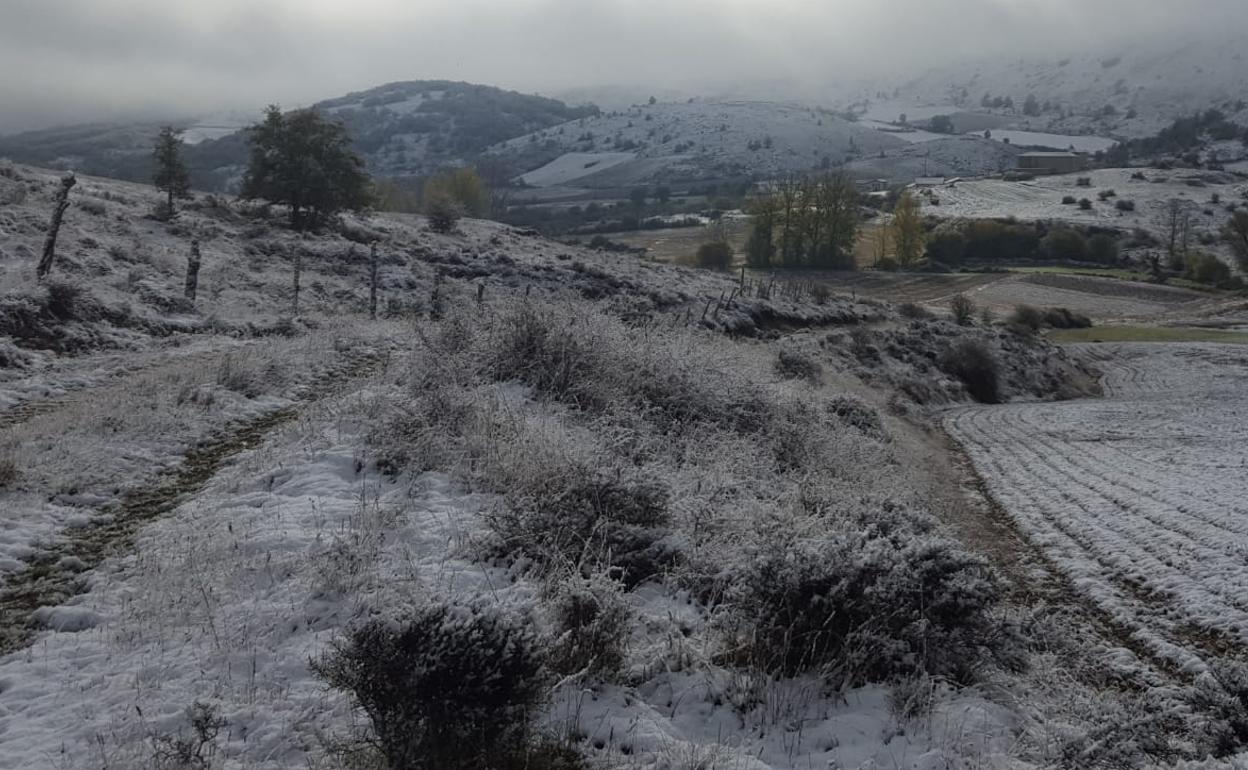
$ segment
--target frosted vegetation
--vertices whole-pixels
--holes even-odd
[[[305,234],[284,229],[284,213],[214,197],[184,205],[177,221],[150,219],[153,191],[88,178],[65,229],[53,280],[38,284],[28,274],[56,176],[8,166],[0,190],[22,194],[3,210],[0,399],[0,621],[0,768],[735,768],[1130,767],[1233,758],[1245,743],[1245,678],[1230,651],[1238,640],[1235,546],[1195,527],[1187,514],[1237,532],[1221,510],[1239,491],[1209,470],[1186,503],[1149,476],[1161,459],[1143,437],[1126,481],[1107,464],[1032,462],[1038,456],[1080,457],[1079,420],[1123,413],[1168,404],[1139,397],[1111,361],[1103,403],[1086,360],[1051,347],[1038,331],[1077,319],[1071,311],[1023,308],[998,324],[966,294],[898,307],[806,280],[763,281],[643,262],[545,240],[500,224],[399,215],[346,215]],[[1233,402],[1239,358],[1204,348],[1195,358],[1151,363],[1143,380],[1177,388],[1174,371],[1198,372],[1209,399],[1197,412],[1209,446],[1193,446],[1181,467],[1200,467],[1237,436],[1216,403]],[[1070,525],[1070,501],[1051,492],[1065,472],[1094,493],[1089,510],[1146,488],[1153,502],[1086,518],[1077,533],[1091,558],[1072,558],[1041,524]],[[206,264],[199,298],[182,296],[182,260],[190,237],[202,237]],[[980,494],[940,430],[938,409],[950,407],[949,430],[965,442],[991,496]],[[997,548],[990,534],[1010,516],[1040,550]],[[1064,418],[1075,446],[1061,449],[1043,433]],[[368,279],[375,271],[383,298],[378,319],[369,318]],[[1022,414],[1019,435],[976,425]],[[373,266],[366,243],[386,244]]]

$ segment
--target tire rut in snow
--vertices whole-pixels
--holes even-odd
[[[42,607],[56,606],[90,589],[85,574],[110,557],[124,554],[131,546],[138,531],[150,522],[171,512],[204,487],[230,458],[259,445],[267,434],[300,415],[300,403],[251,420],[192,449],[178,466],[157,478],[151,486],[129,493],[118,503],[105,511],[107,516],[73,532],[66,541],[41,554],[23,569],[12,575],[0,592],[0,655],[11,653],[29,645],[44,627],[36,621],[36,612]],[[331,393],[339,383],[365,375],[381,361],[379,354],[362,354],[332,373],[299,399],[302,405]],[[73,561],[74,572],[63,568],[63,560]]]

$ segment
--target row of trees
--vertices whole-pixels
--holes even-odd
[[[749,207],[753,222],[746,248],[747,262],[751,268],[798,267],[824,269],[854,269],[854,250],[859,228],[858,195],[854,182],[845,175],[824,175],[810,178],[791,177],[774,184],[767,193],[757,198]]]

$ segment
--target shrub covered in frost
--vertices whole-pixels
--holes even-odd
[[[678,554],[664,541],[669,529],[668,492],[661,484],[642,475],[612,474],[577,463],[547,467],[545,474],[506,494],[506,504],[486,514],[487,522],[500,538],[503,552],[524,554],[547,564],[586,563],[608,570],[630,587],[657,575],[670,566]]]
[[[553,636],[548,647],[549,668],[561,675],[580,674],[607,677],[619,671],[623,663],[633,613],[624,600],[621,584],[605,575],[584,576],[567,572],[555,574],[547,583],[544,594],[553,624]]]
[[[1089,328],[1093,325],[1091,319],[1085,315],[1074,313],[1066,308],[1050,308],[1045,311],[1043,316],[1045,325],[1057,329],[1076,329]]]
[[[371,740],[391,770],[466,770],[484,767],[521,767],[531,736],[530,718],[542,695],[543,671],[534,633],[518,620],[497,609],[478,604],[434,602],[396,618],[375,618],[359,624],[334,643],[332,651],[312,662],[313,672],[330,686],[348,692],[371,719]]]
[[[878,411],[857,397],[848,395],[840,395],[828,400],[827,409],[838,421],[855,429],[872,438],[880,440],[887,439],[887,432]]]
[[[1248,747],[1248,665],[1234,661],[1225,660],[1215,662],[1207,673],[1198,680],[1189,699],[1198,713],[1204,717],[1204,737],[1205,749],[1216,756],[1225,757]]]
[[[553,311],[525,303],[502,316],[487,349],[488,369],[498,381],[517,380],[534,388],[539,394],[580,408],[601,411],[620,405],[633,407],[662,430],[682,430],[691,423],[707,423],[734,431],[749,433],[761,430],[770,418],[768,404],[756,388],[734,387],[723,371],[695,367],[681,361],[677,350],[665,341],[656,341],[649,331],[629,329],[619,321],[604,316]]]
[[[782,348],[777,355],[774,367],[777,374],[786,379],[803,379],[816,383],[821,379],[823,370],[821,365],[808,354],[791,348]]]
[[[1000,364],[995,355],[984,341],[973,339],[961,339],[950,344],[940,356],[939,363],[942,370],[962,381],[968,392],[976,401],[989,404],[1000,402]]]
[[[875,526],[865,521],[837,527],[826,537],[780,537],[767,542],[743,569],[728,594],[740,651],[750,664],[788,675],[817,669],[857,683],[918,671],[957,677],[982,659],[1000,635],[990,614],[999,594],[986,564],[952,543],[911,529],[904,520],[883,512]]]

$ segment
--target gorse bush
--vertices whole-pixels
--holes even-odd
[[[800,537],[771,535],[729,591],[736,654],[765,670],[790,675],[816,670],[854,684],[916,671],[955,675],[967,660],[982,659],[981,646],[992,646],[988,612],[999,598],[987,565],[952,544],[929,535],[894,513],[881,512],[865,521],[827,521],[822,537],[812,532]]]
[[[583,576],[574,571],[561,571],[553,573],[546,583],[544,597],[553,621],[553,635],[547,646],[550,669],[559,674],[608,678],[619,671],[624,661],[633,613],[624,598],[621,584],[607,575]]]
[[[970,395],[978,402],[991,404],[1000,402],[1000,364],[995,355],[984,341],[972,339],[961,339],[952,343],[940,356],[939,365],[942,370],[962,381]]]
[[[911,302],[901,304],[896,308],[901,317],[913,320],[929,320],[934,318],[934,314],[924,306]]]
[[[56,280],[49,282],[46,287],[47,297],[45,308],[55,318],[62,321],[69,321],[79,319],[86,307],[83,302],[86,292],[82,286],[69,282]],[[89,316],[81,320],[90,320]]]
[[[962,326],[969,325],[972,321],[976,310],[974,302],[964,294],[957,294],[950,301],[950,309],[955,322]]]
[[[1043,327],[1044,319],[1043,312],[1033,306],[1025,305],[1017,305],[1007,320],[1007,322],[1011,329],[1020,334],[1035,334]]]
[[[813,382],[818,382],[822,376],[823,368],[814,358],[804,352],[789,348],[783,348],[778,352],[774,367],[777,374],[786,379],[803,379]]]
[[[545,469],[533,468],[534,478],[505,492],[506,504],[486,513],[487,522],[499,538],[501,553],[521,553],[545,564],[582,563],[609,570],[615,578],[632,587],[665,571],[678,555],[663,542],[670,520],[667,491],[660,483],[637,472],[626,478],[604,473],[578,461],[567,460],[561,465],[548,459]]]
[[[755,388],[726,388],[721,373],[679,364],[666,352],[640,340],[644,333],[574,315],[562,315],[526,303],[502,316],[485,352],[487,367],[497,381],[517,380],[534,388],[539,394],[584,409],[602,411],[613,405],[627,404],[643,413],[647,420],[667,428],[703,422],[746,433],[759,432],[768,421],[771,409]]]
[[[887,440],[887,433],[879,412],[858,397],[847,395],[842,395],[830,399],[827,404],[827,409],[838,421],[855,429],[872,438],[879,440]]]
[[[390,770],[476,770],[480,768],[522,768],[532,733],[530,721],[542,698],[543,668],[535,634],[523,622],[497,609],[479,604],[433,602],[398,617],[367,619],[334,643],[331,652],[311,662],[313,672],[331,687],[348,692],[369,718],[371,730],[368,740],[379,752]]]
[[[1068,308],[1048,308],[1043,315],[1043,323],[1047,326],[1057,329],[1076,329],[1089,328],[1093,325],[1091,319],[1085,315],[1073,313]]]

